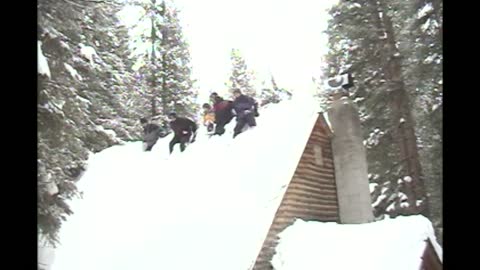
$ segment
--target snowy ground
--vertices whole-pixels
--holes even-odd
[[[224,136],[208,138],[200,132],[196,142],[188,147],[184,153],[178,152],[178,144],[173,156],[168,156],[168,145],[171,135],[159,141],[151,152],[141,152],[141,141],[109,148],[90,157],[88,170],[79,182],[79,189],[84,192],[84,198],[70,202],[74,213],[63,226],[60,235],[61,245],[56,250],[52,269],[57,270],[133,270],[165,269],[246,270],[251,266],[257,256],[283,194],[296,166],[317,116],[317,107],[306,99],[295,98],[259,111],[258,126],[232,139],[233,120]]]
[[[356,225],[340,225],[335,223],[309,222],[298,220],[291,226],[285,229],[280,235],[280,241],[276,249],[277,254],[272,258],[272,263],[276,270],[320,269],[339,270],[365,269],[374,270],[419,270],[421,263],[421,257],[425,248],[427,238],[431,238],[435,249],[442,261],[442,250],[436,241],[431,222],[423,216],[411,216],[405,217],[401,216],[394,219],[387,219],[373,223]]]

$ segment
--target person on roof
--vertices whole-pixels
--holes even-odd
[[[209,133],[213,131],[214,127],[215,119],[215,114],[210,104],[206,103],[204,103],[202,107],[204,111],[203,112],[203,119],[204,124],[207,128],[207,130]]]
[[[146,118],[142,118],[141,117],[140,122],[143,128],[143,150],[146,151],[151,151],[153,147],[154,146],[161,135],[162,131],[159,125],[152,123],[150,123]]]
[[[259,112],[256,113],[258,107],[257,103],[253,98],[243,94],[239,89],[235,89],[233,93],[235,97],[232,106],[235,113],[237,117],[237,123],[234,129],[233,139],[239,134],[240,134],[247,123],[251,127],[256,126],[255,116]]]
[[[216,123],[214,135],[223,135],[225,132],[225,125],[231,122],[234,116],[232,112],[232,104],[233,102],[229,100],[225,100],[216,93],[215,92],[210,95],[210,98],[213,104],[213,110],[215,114],[215,123]]]
[[[176,144],[180,143],[180,149],[182,153],[186,149],[186,144],[195,142],[197,128],[197,124],[191,120],[187,118],[181,117],[177,117],[176,113],[173,112],[168,114],[168,118],[170,122],[170,126],[174,133],[174,137],[172,139],[169,144],[170,155],[173,151],[173,149]]]

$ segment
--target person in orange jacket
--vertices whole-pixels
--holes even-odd
[[[203,120],[204,120],[203,122],[206,127],[208,132],[212,132],[214,128],[215,118],[215,114],[210,104],[206,103],[202,105],[202,107],[204,111]]]

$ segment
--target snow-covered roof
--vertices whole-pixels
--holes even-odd
[[[151,152],[142,152],[141,142],[127,143],[109,148],[90,157],[87,171],[77,185],[85,199],[75,199],[71,204],[74,213],[62,227],[59,238],[62,243],[56,251],[52,270],[101,269],[176,269],[241,270],[250,269],[257,257],[313,128],[319,116],[315,104],[294,99],[262,109],[257,120],[258,126],[238,136],[235,140],[231,138],[235,121],[228,125],[226,134],[220,137],[207,138],[204,127],[200,128],[196,143],[189,145],[185,153],[168,154],[168,145],[172,135],[159,140]],[[347,225],[299,220],[282,232],[272,263],[276,270],[305,269],[383,269],[419,269],[426,240],[430,238],[440,259],[443,251],[435,240],[431,223],[423,216],[410,216],[359,225]],[[53,255],[50,251],[42,261],[51,262]],[[319,119],[329,125],[321,114]]]
[[[423,216],[400,216],[394,219],[390,219],[364,224],[339,224],[331,222],[328,223],[298,220],[291,226],[287,228],[279,235],[280,239],[276,249],[276,254],[272,260],[272,264],[276,270],[313,269],[346,270],[357,269],[382,270],[386,269],[395,270],[418,270],[422,262],[422,256],[427,244],[426,240],[430,239],[438,256],[442,261],[442,249],[436,240],[431,222]]]
[[[226,127],[227,131],[223,136],[210,138],[205,135],[205,128],[201,126],[196,142],[188,146],[184,153],[179,153],[178,148],[169,156],[168,145],[172,135],[159,140],[151,152],[142,152],[141,141],[109,148],[92,156],[89,161],[89,167],[78,184],[84,198],[70,203],[75,214],[62,226],[60,236],[61,246],[57,249],[53,269],[117,269],[171,269],[246,270],[254,263],[287,187],[293,175],[318,116],[317,107],[312,98],[305,100],[293,99],[272,105],[260,111],[256,127],[241,134],[233,141],[232,136],[235,119]]]

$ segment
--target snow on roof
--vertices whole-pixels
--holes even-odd
[[[331,124],[328,117],[328,113],[327,112],[323,112],[322,114],[323,118],[325,121],[329,129],[329,132],[332,133],[334,132]]]
[[[167,153],[172,134],[158,141],[151,152],[142,152],[142,142],[127,143],[109,148],[94,155],[89,160],[88,168],[78,184],[79,191],[83,191],[83,200],[74,199],[70,204],[74,213],[62,226],[59,237],[62,243],[56,251],[56,259],[52,269],[84,270],[109,269],[173,269],[246,270],[254,262],[262,246],[276,212],[303,152],[304,148],[318,116],[316,104],[308,104],[309,100],[300,100],[296,97],[260,110],[256,127],[241,134],[233,141],[232,136],[235,120],[226,126],[227,132],[223,136],[208,138],[205,132],[205,127],[201,126],[195,143],[188,146],[184,153],[179,153],[177,145],[172,156]]]
[[[318,269],[341,270],[361,269],[378,270],[416,270],[420,268],[423,253],[427,245],[426,240],[430,238],[439,257],[442,261],[442,250],[436,241],[431,222],[423,216],[400,216],[394,219],[390,219],[364,224],[339,224],[331,222],[324,223],[320,222],[298,220],[279,234],[280,238],[272,264],[276,270]]]

